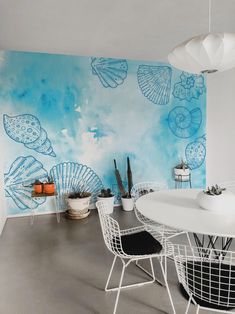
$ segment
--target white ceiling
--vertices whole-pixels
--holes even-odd
[[[92,56],[117,57],[134,59],[155,60],[165,60],[168,53],[176,44],[197,34],[208,32],[208,0],[202,0],[0,0],[0,49],[7,50],[32,51],[71,54]],[[226,31],[235,32],[235,0],[212,0],[212,31]]]

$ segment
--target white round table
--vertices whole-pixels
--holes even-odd
[[[235,238],[235,203],[234,206],[234,211],[224,211],[222,208],[220,212],[211,211],[200,208],[197,203],[196,197],[200,190],[198,189],[180,189],[176,190],[166,190],[150,193],[140,197],[136,203],[137,210],[141,212],[141,214],[154,221],[170,227],[187,231],[197,234],[233,238]]]

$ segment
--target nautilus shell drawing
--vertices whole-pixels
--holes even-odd
[[[8,172],[4,174],[5,191],[7,197],[11,197],[14,202],[20,210],[35,209],[41,204],[45,202],[45,198],[31,198],[32,187],[31,186],[35,180],[40,180],[45,181],[47,177],[47,171],[43,167],[42,163],[37,160],[32,156],[20,156],[12,163]]]
[[[92,57],[91,60],[92,74],[97,75],[100,81],[105,88],[115,88],[124,82],[125,78],[127,77],[128,65],[126,60],[124,59],[101,58],[96,58]]]
[[[57,192],[61,195],[70,193],[70,192],[79,190],[80,191],[86,191],[92,193],[92,202],[95,202],[97,196],[101,189],[102,189],[103,185],[100,179],[94,171],[89,167],[85,165],[77,163],[71,162],[64,162],[54,166],[50,171],[50,176],[53,178],[56,185]]]
[[[206,144],[205,146],[206,139],[205,135],[203,136],[198,138],[194,141],[188,144],[185,149],[185,155],[187,163],[192,170],[195,169],[199,168],[204,162],[206,155]]]
[[[168,66],[158,66],[140,65],[138,68],[137,75],[138,83],[141,91],[146,98],[152,102],[158,105],[165,105],[169,102],[171,86],[172,69]]]
[[[168,119],[168,124],[170,129],[175,136],[182,138],[188,138],[192,136],[199,130],[202,120],[202,113],[200,108],[196,108],[190,111],[185,107],[181,106],[177,106],[169,112]]]
[[[53,150],[51,142],[48,138],[47,133],[41,126],[40,122],[36,116],[29,114],[24,114],[16,116],[9,116],[5,113],[3,116],[3,122],[5,130],[8,136],[16,142],[24,144],[25,147],[32,149],[39,153],[50,156],[55,157],[56,155]]]

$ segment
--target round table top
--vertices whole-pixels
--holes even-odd
[[[202,190],[196,189],[178,189],[176,190],[166,190],[150,193],[140,197],[137,201],[136,204],[137,209],[146,217],[154,221],[168,226],[174,228],[195,233],[227,237],[235,237],[235,203],[234,206],[234,212],[230,211],[223,211],[223,208],[219,212],[207,210],[200,208],[196,200],[196,196]]]

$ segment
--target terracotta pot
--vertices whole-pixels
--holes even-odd
[[[34,184],[34,192],[37,194],[41,194],[43,191],[43,184]]]
[[[53,183],[45,183],[43,186],[43,192],[46,194],[51,194],[55,193],[55,184]]]

